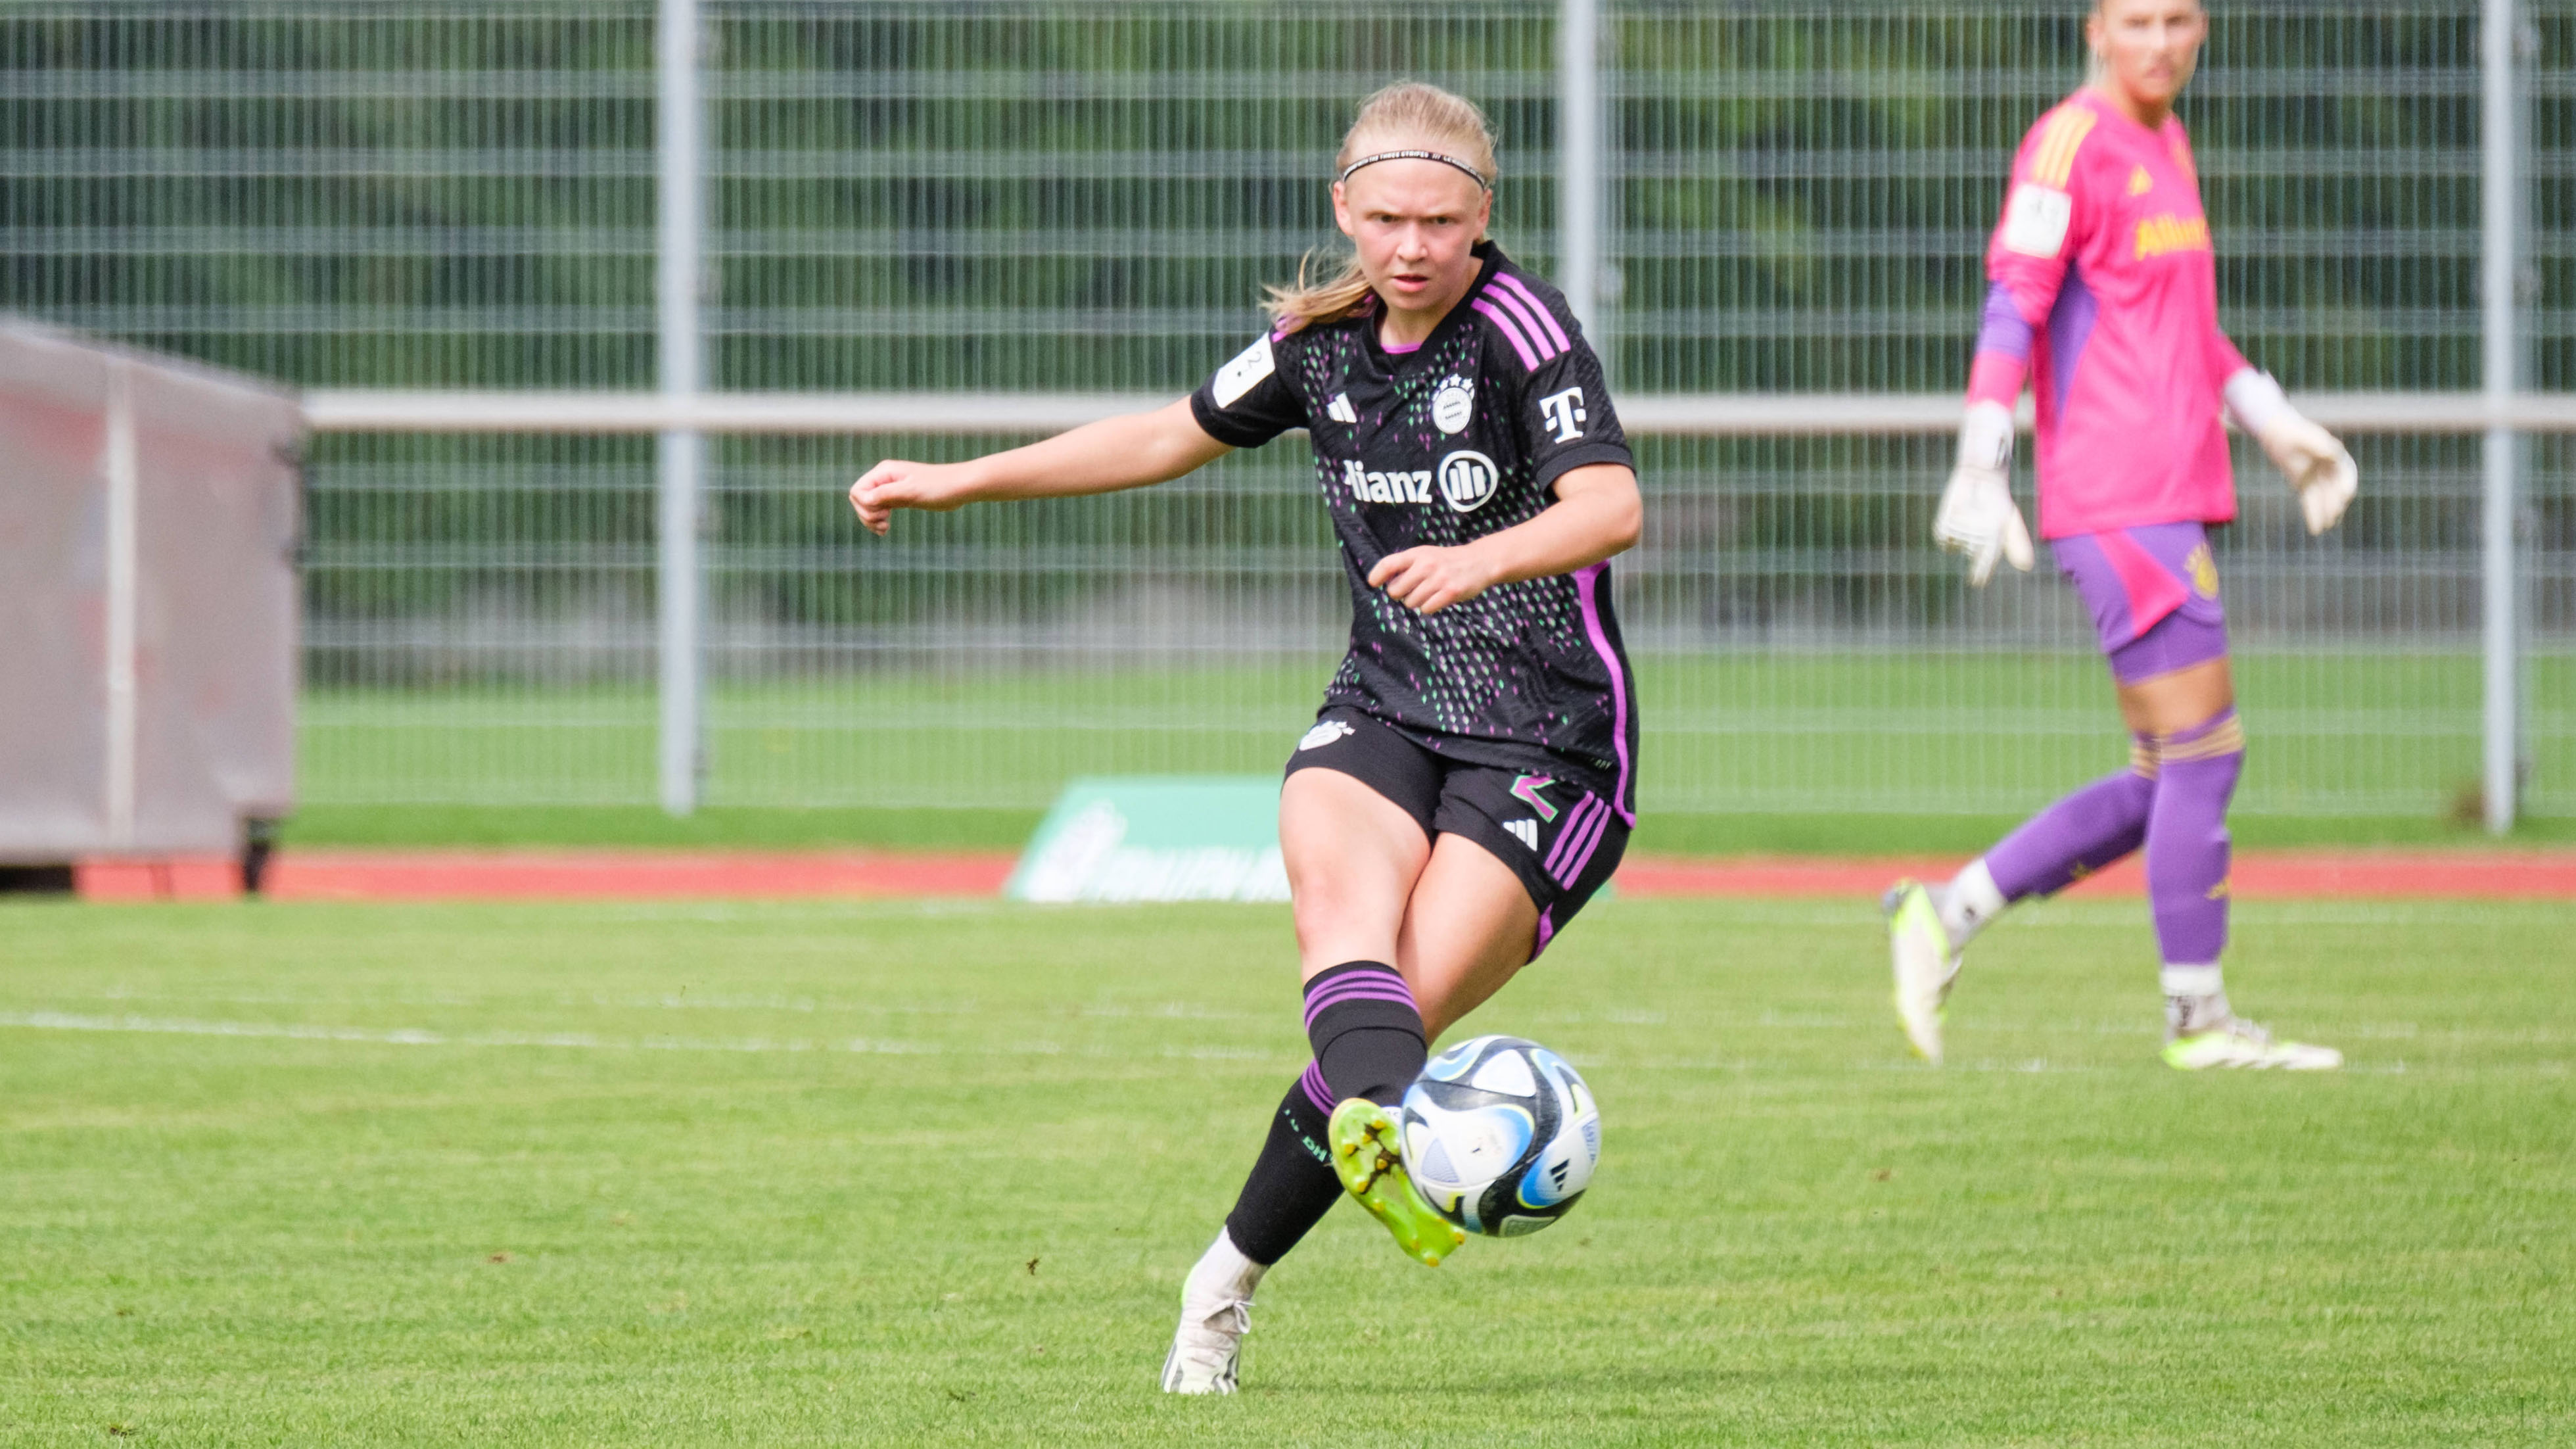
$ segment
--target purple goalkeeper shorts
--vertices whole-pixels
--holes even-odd
[[[2126,685],[2226,656],[2226,628],[2217,575],[2204,526],[2196,521],[2137,526],[2052,540],[2051,547],[2059,567],[2073,582],[2091,616],[2116,680]]]

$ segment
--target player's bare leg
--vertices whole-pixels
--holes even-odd
[[[1496,993],[1530,959],[1537,929],[1538,911],[1518,877],[1483,847],[1459,834],[1440,836],[1413,890],[1398,937],[1396,962],[1413,989],[1432,1043]]]

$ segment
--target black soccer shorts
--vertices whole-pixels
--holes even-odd
[[[1448,832],[1473,841],[1514,871],[1540,912],[1533,959],[1615,873],[1631,833],[1612,803],[1565,779],[1455,761],[1429,750],[1376,718],[1352,708],[1325,709],[1291,754],[1284,773],[1322,767],[1350,775],[1405,810],[1431,839]]]

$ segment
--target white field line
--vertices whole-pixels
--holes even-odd
[[[56,1012],[0,1013],[0,1029],[312,1041],[410,1047],[524,1048],[625,1052],[654,1051],[742,1054],[953,1055],[980,1057],[1062,1056],[1135,1059],[1136,1051],[1095,1045],[1074,1053],[1057,1043],[1030,1039],[1005,1045],[961,1047],[932,1043],[854,1038],[823,1041],[767,1038],[713,1039],[662,1037],[623,1040],[582,1033],[445,1033],[419,1028],[373,1028],[323,1024],[242,1022],[136,1016],[93,1016]],[[1605,1058],[1588,1054],[1577,1063],[1589,1070],[1744,1072],[1761,1070],[1768,1064],[1752,1058]],[[1162,1059],[1256,1063],[1287,1071],[1295,1064],[1289,1054],[1263,1048],[1166,1045],[1153,1054]],[[2118,1070],[2116,1065],[2077,1064],[2034,1059],[1957,1061],[1942,1070],[1970,1073],[2057,1074]],[[1909,1059],[1891,1056],[1848,1063],[1848,1069],[1869,1072],[1928,1070]],[[2411,1069],[2404,1059],[2354,1063],[2344,1070],[2350,1074],[2406,1074]],[[2562,1075],[2566,1064],[2543,1063],[2541,1075]]]
[[[482,1032],[448,1033],[419,1028],[379,1028],[303,1023],[265,1023],[137,1016],[95,1016],[56,1012],[0,1013],[0,1028],[55,1031],[314,1041],[412,1047],[531,1048],[607,1051],[665,1051],[748,1054],[810,1053],[880,1055],[1052,1056],[1068,1054],[1063,1044],[1026,1039],[1004,1045],[960,1047],[937,1043],[859,1038],[824,1040],[756,1038],[722,1039],[663,1037],[616,1039],[585,1033]],[[1295,1066],[1288,1054],[1265,1048],[1165,1046],[1156,1055],[1166,1059],[1274,1062],[1284,1071]],[[1094,1045],[1074,1055],[1133,1058],[1135,1051]]]

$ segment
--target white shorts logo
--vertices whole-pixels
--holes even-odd
[[[1453,510],[1462,513],[1472,512],[1490,500],[1499,489],[1499,469],[1490,458],[1480,452],[1463,450],[1446,454],[1437,467],[1437,482],[1442,496]]]
[[[1432,401],[1432,416],[1436,426],[1445,434],[1459,434],[1472,419],[1475,391],[1473,381],[1453,375],[1443,380],[1435,391]]]
[[[1538,852],[1538,822],[1530,818],[1504,822],[1504,828],[1533,853]]]
[[[1337,720],[1327,720],[1314,725],[1301,739],[1297,747],[1297,752],[1304,752],[1331,744],[1356,732],[1348,722]]]
[[[2001,239],[2006,250],[2041,258],[2056,258],[2067,236],[2071,219],[2071,198],[2068,193],[2032,183],[2021,183],[2014,188],[2008,201]]]
[[[1215,374],[1211,387],[1213,401],[1218,408],[1229,407],[1257,384],[1272,374],[1275,364],[1269,336],[1265,333]]]

